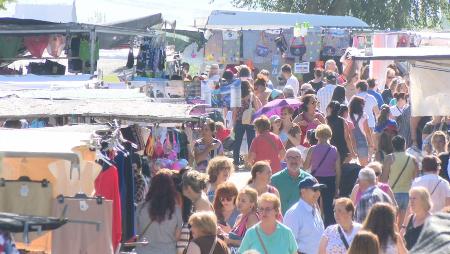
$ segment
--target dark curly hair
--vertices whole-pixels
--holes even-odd
[[[148,210],[150,219],[159,223],[165,220],[167,215],[169,220],[171,219],[175,211],[175,207],[178,197],[177,191],[173,180],[171,175],[167,173],[157,173],[151,180],[150,188],[148,193],[146,197],[146,202],[148,202],[149,206]]]

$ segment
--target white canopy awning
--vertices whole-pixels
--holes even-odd
[[[292,28],[297,22],[300,23],[307,22],[316,27],[359,27],[364,28],[369,27],[367,23],[357,18],[349,16],[335,16],[310,14],[294,13],[272,12],[242,11],[234,11],[214,10],[211,13],[206,24],[206,29],[231,30],[264,30],[269,29]]]

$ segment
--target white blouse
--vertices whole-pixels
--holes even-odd
[[[326,253],[329,254],[346,254],[347,250],[339,234],[338,230],[339,224],[328,226],[324,232],[324,236],[328,241],[326,248]],[[348,236],[347,234],[341,227],[341,229],[348,244],[350,246],[353,239],[360,229],[361,229],[362,225],[358,223],[354,222],[353,223],[353,227],[352,231]]]

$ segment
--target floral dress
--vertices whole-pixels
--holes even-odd
[[[338,229],[339,225],[335,224],[330,226],[326,228],[323,235],[328,241],[326,248],[326,253],[329,254],[346,254],[347,250],[339,234]],[[342,232],[343,232],[348,244],[351,245],[351,243],[354,237],[361,228],[361,224],[354,222],[353,225],[353,229],[351,234],[347,235],[341,228]]]

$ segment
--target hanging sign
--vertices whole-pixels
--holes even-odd
[[[308,62],[303,62],[299,63],[295,63],[294,68],[294,73],[305,74],[310,72],[310,67],[309,69],[310,63]]]

